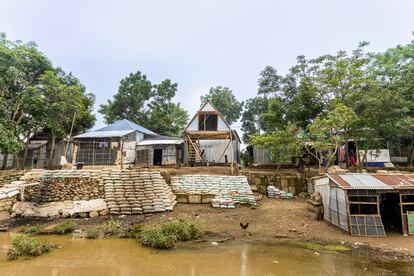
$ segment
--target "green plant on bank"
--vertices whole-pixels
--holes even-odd
[[[177,237],[172,234],[164,233],[162,229],[158,226],[153,226],[151,227],[145,228],[141,236],[141,242],[143,245],[159,249],[168,249],[174,247],[176,242],[177,242]]]
[[[41,234],[44,230],[46,227],[46,225],[42,224],[38,224],[40,225],[28,226],[21,226],[18,231],[24,234],[30,235],[34,235]]]
[[[140,224],[133,224],[125,233],[125,237],[128,238],[132,238],[136,239],[139,238],[143,229],[142,225]]]
[[[155,226],[149,226],[143,229],[141,236],[141,243],[146,246],[161,249],[168,249],[174,247],[175,243],[179,241],[187,241],[196,239],[202,235],[202,231],[201,227],[198,223],[194,222],[190,222],[184,219],[175,220],[167,221]]]
[[[99,238],[100,233],[98,228],[89,228],[85,230],[85,235],[83,236],[87,239],[95,239]]]
[[[7,260],[14,260],[21,256],[32,257],[38,256],[47,252],[48,252],[56,246],[49,242],[40,242],[37,238],[26,235],[19,235],[14,237],[11,242],[10,247],[7,253]]]
[[[104,235],[107,236],[117,236],[121,234],[121,224],[119,221],[113,220],[111,219],[103,224],[101,227],[102,230]]]
[[[52,234],[57,234],[61,235],[62,234],[66,234],[74,232],[75,229],[77,225],[72,221],[66,221],[52,228],[51,231]]]

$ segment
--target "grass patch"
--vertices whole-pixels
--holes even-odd
[[[109,220],[102,225],[101,228],[105,236],[119,236],[121,233],[121,223],[118,221],[113,220]]]
[[[11,242],[10,247],[7,253],[7,260],[14,260],[21,256],[28,257],[33,257],[38,256],[50,251],[55,245],[51,243],[47,242],[40,242],[37,238],[26,235],[19,235],[14,237]]]
[[[127,238],[131,238],[135,239],[139,238],[143,229],[142,225],[140,224],[135,224],[133,225],[125,231],[124,237]]]
[[[85,232],[84,237],[87,239],[95,239],[99,238],[100,233],[98,228],[88,228],[90,229],[86,229]]]
[[[184,219],[175,220],[167,221],[161,224],[154,226],[149,226],[144,228],[140,236],[141,238],[141,243],[146,246],[161,249],[167,249],[171,248],[175,246],[176,242],[181,241],[187,241],[196,239],[202,235],[202,231],[201,226],[197,223],[188,221]]]
[[[152,226],[154,227],[149,227],[145,229],[144,230],[141,237],[141,242],[143,245],[159,249],[168,249],[174,247],[177,240],[176,236],[175,236],[171,234],[164,233],[160,227]]]
[[[40,225],[30,226],[22,226],[19,228],[19,232],[20,232],[27,235],[34,235],[41,234],[44,230],[46,227],[46,225],[42,224],[38,224]]]
[[[295,241],[289,243],[302,247],[306,247],[304,248],[315,251],[331,251],[342,252],[351,250],[351,248],[341,244],[332,244],[324,245],[316,243],[308,242],[304,242]]]
[[[74,232],[75,229],[77,225],[72,221],[66,221],[52,228],[50,232],[53,234],[57,234],[59,235],[66,234]]]

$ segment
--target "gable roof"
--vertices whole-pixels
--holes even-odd
[[[72,138],[101,138],[118,137],[122,137],[131,133],[138,131],[144,134],[155,136],[159,135],[143,127],[128,120],[124,119],[115,122],[107,126],[94,131],[92,131],[78,135]]]
[[[126,119],[124,119],[115,122],[107,126],[97,130],[95,131],[119,131],[134,130],[139,131],[145,134],[152,135],[159,135],[146,128],[132,122]]]
[[[207,104],[211,105],[211,106],[218,115],[223,121],[227,127],[228,127],[230,131],[232,129],[225,119],[221,114],[217,108],[212,104],[210,100],[207,99],[199,109],[189,122],[185,128],[184,131],[185,132],[191,124],[196,118],[199,113],[203,111]],[[209,112],[211,112],[210,109]]]

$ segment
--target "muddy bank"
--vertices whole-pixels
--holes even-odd
[[[343,245],[360,250],[374,259],[381,260],[400,260],[414,263],[414,236],[405,237],[398,233],[389,233],[387,237],[375,238],[352,237],[347,233],[324,221],[316,221],[313,214],[307,211],[307,205],[305,200],[273,200],[264,198],[256,209],[240,206],[235,209],[222,209],[212,208],[207,204],[177,204],[173,212],[148,215],[116,216],[107,216],[84,219],[74,219],[80,228],[85,228],[98,226],[112,218],[120,220],[125,227],[138,223],[147,224],[152,224],[172,218],[178,218],[183,217],[200,221],[205,232],[203,240],[207,242],[218,241],[238,241],[261,242],[290,241],[310,242],[325,245]],[[0,227],[15,231],[20,225],[30,225],[42,223],[52,224],[62,220],[48,219],[33,219],[22,218],[9,220]],[[241,229],[240,222],[250,223],[246,231]]]

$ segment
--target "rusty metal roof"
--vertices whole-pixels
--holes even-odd
[[[391,190],[395,188],[391,185],[390,185],[385,181],[383,181],[375,176],[375,175],[363,173],[347,173],[345,174],[328,174],[328,177],[343,189],[352,189],[357,190],[355,189],[370,190]]]
[[[394,189],[414,189],[414,175],[402,174],[395,175],[391,174],[392,175],[372,175],[376,178],[382,182],[390,186]]]

